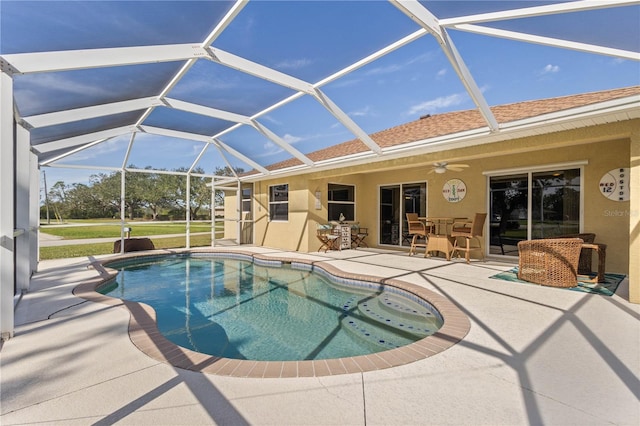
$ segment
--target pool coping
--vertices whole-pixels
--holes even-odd
[[[130,314],[128,329],[131,342],[141,351],[153,359],[186,370],[224,376],[252,378],[280,378],[317,377],[368,372],[404,365],[430,357],[444,351],[462,340],[470,331],[470,321],[466,314],[450,300],[428,289],[394,278],[385,278],[372,275],[345,272],[327,261],[258,253],[238,250],[202,249],[193,249],[184,251],[162,250],[129,253],[92,262],[90,266],[99,272],[100,276],[80,284],[73,289],[73,294],[88,301],[125,308]],[[444,321],[443,326],[434,334],[405,346],[371,354],[344,358],[296,361],[260,361],[232,359],[207,355],[176,345],[163,336],[156,327],[156,311],[147,304],[119,299],[100,294],[95,290],[114,278],[118,272],[104,265],[117,261],[141,257],[182,254],[202,253],[242,255],[258,261],[278,261],[286,263],[308,264],[338,278],[355,280],[396,287],[427,301],[439,312]]]

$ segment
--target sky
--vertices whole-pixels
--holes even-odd
[[[213,43],[214,47],[314,84],[419,29],[418,25],[387,1],[251,1]],[[202,42],[232,4],[220,1],[22,1],[0,0],[0,54]],[[617,88],[640,84],[640,63],[636,61],[449,30],[449,34],[489,106]],[[476,107],[435,39],[428,34],[379,59],[321,87],[322,91],[368,134],[417,119],[422,115],[469,109]],[[68,109],[157,95],[182,65],[179,61],[129,66],[24,75],[14,78],[15,101],[22,117]],[[170,92],[168,97],[250,116],[294,94],[292,90],[207,60],[199,60]],[[496,27],[640,52],[640,5],[570,14],[513,20],[487,24]],[[257,118],[260,123],[304,154],[355,138],[353,134],[312,97],[303,96]],[[190,167],[205,147],[203,143],[148,134],[137,135],[127,165],[170,169]],[[131,137],[123,135],[63,159],[59,163],[97,167],[92,170],[45,168],[49,187],[57,181],[87,183],[90,174],[104,172],[99,167],[121,167]],[[219,137],[221,141],[266,167],[290,156],[250,126],[242,126]],[[148,116],[145,125],[178,129],[209,136],[225,131],[232,123],[159,106]],[[134,122],[142,110],[108,117],[32,130],[32,145],[80,134],[90,129],[106,129]],[[530,1],[431,1],[422,3],[440,18],[553,3]],[[227,164],[215,149],[207,148],[198,165],[208,173]],[[239,160],[227,158],[233,166],[248,170],[253,167]]]

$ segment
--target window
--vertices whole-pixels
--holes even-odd
[[[241,205],[243,214],[244,213],[251,213],[252,196],[252,192],[251,188],[243,188],[242,191],[242,205]]]
[[[288,184],[281,185],[269,186],[269,217],[271,221],[288,221]]]
[[[351,185],[335,184],[328,184],[328,221],[339,221],[340,214],[344,215],[345,221],[355,221],[355,186]]]

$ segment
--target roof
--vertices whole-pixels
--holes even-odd
[[[477,129],[486,128],[486,124],[478,110],[466,110],[447,113],[424,116],[417,120],[375,133],[370,136],[383,148],[396,147],[418,141],[427,141],[442,136],[455,134]],[[597,104],[613,100],[632,97],[636,109],[640,109],[640,86],[634,86],[625,88],[538,100],[496,106],[490,108],[499,124],[503,125],[525,119]],[[368,147],[357,139],[352,140],[308,154],[309,158],[315,161],[323,161],[335,159],[368,151]],[[279,170],[303,164],[293,159],[268,166],[270,170]]]
[[[515,120],[572,107],[558,102],[588,102],[575,93],[609,90],[639,84],[640,42],[640,0],[579,1],[460,1],[432,2],[412,0],[322,2],[306,1],[271,2],[265,1],[56,1],[3,0],[0,4],[0,70],[11,79],[12,91],[3,89],[4,97],[12,95],[15,111],[0,110],[0,117],[14,115],[17,122],[30,131],[30,144],[41,166],[89,170],[138,171],[181,169],[204,176],[213,176],[221,167],[256,171],[240,179],[280,173],[288,167],[307,170],[344,153],[381,159],[397,146],[451,136],[471,128],[502,135]],[[557,99],[552,101],[523,102],[537,96]],[[407,122],[427,112],[431,117]]]

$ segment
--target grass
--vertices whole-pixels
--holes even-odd
[[[109,254],[113,253],[113,243],[97,243],[93,244],[88,244],[48,247],[40,247],[40,259],[45,260],[80,257]],[[153,241],[156,249],[161,249],[182,248],[186,247],[186,237],[173,237],[169,238],[159,238]],[[192,235],[190,239],[190,247],[196,247],[211,246],[211,239],[210,235]]]
[[[101,224],[99,225],[77,226],[51,226],[41,227],[41,232],[52,235],[63,237],[63,239],[111,238],[120,238],[120,223],[112,225]],[[187,226],[183,223],[167,223],[139,224],[133,223],[126,225],[132,228],[131,237],[173,234],[184,234]],[[211,232],[211,223],[190,223],[190,233]]]

